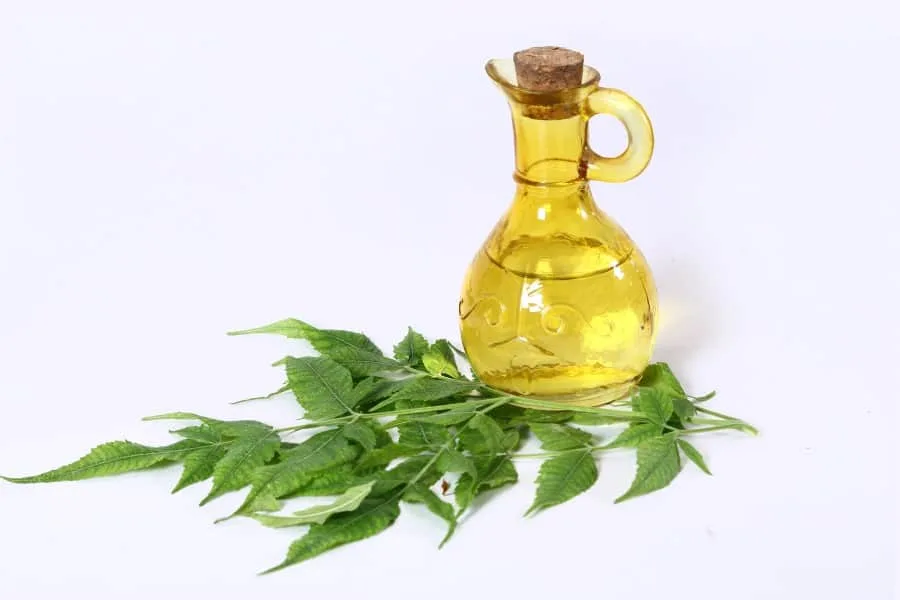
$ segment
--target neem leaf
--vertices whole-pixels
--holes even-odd
[[[541,448],[551,451],[567,450],[591,445],[593,438],[590,433],[567,425],[555,423],[535,423],[530,426],[532,431],[541,442]]]
[[[72,463],[38,475],[22,477],[1,477],[6,480],[15,483],[40,483],[66,481],[73,481],[118,474],[147,469],[169,461],[179,460],[184,456],[185,452],[198,447],[198,443],[191,440],[183,440],[164,447],[152,447],[125,441],[117,441],[105,443],[94,448],[86,455]]]
[[[495,457],[477,457],[473,459],[476,466],[477,475],[473,477],[472,473],[463,473],[458,480],[455,489],[455,500],[461,511],[466,509],[475,497],[486,491],[517,482],[518,476],[514,464],[505,456],[497,456]]]
[[[563,503],[586,491],[598,480],[598,469],[592,453],[588,448],[569,451],[555,457],[545,460],[542,465],[536,482],[538,486],[535,499],[531,507],[527,510],[526,515],[531,514],[539,510]]]
[[[640,387],[652,388],[668,396],[677,397],[686,397],[686,392],[666,362],[659,362],[650,365],[644,370],[639,383]]]
[[[644,388],[639,390],[634,400],[637,404],[641,413],[645,415],[648,420],[662,427],[669,419],[672,415],[674,410],[672,397],[652,388]]]
[[[212,476],[216,464],[225,456],[227,449],[225,442],[214,443],[210,445],[193,450],[184,455],[183,461],[184,467],[180,478],[171,493],[175,493],[188,486],[206,480]]]
[[[630,487],[624,494],[614,501],[617,503],[664,488],[676,477],[681,468],[679,456],[674,434],[668,434],[648,439],[637,446],[637,472],[635,478]]]
[[[477,383],[461,380],[439,379],[423,377],[416,379],[396,393],[391,397],[395,402],[406,400],[425,404],[457,394],[470,392],[478,388]]]
[[[417,503],[421,502],[425,504],[429,511],[446,521],[448,525],[448,530],[441,542],[439,547],[441,547],[452,537],[457,525],[457,515],[452,505],[440,499],[435,492],[428,487],[420,484],[416,484],[404,494],[404,500]]]
[[[400,513],[397,497],[383,498],[369,496],[355,511],[334,515],[322,524],[313,524],[305,535],[291,545],[283,562],[263,573],[270,573],[307,560],[339,546],[371,537],[385,530],[396,520]]]
[[[353,460],[358,454],[358,450],[349,442],[340,429],[332,429],[314,435],[283,455],[280,462],[256,470],[245,483],[252,482],[252,487],[244,501],[234,514],[245,514],[257,510],[257,504],[273,505],[274,501],[292,493],[309,481],[311,477],[326,469]]]
[[[446,375],[456,378],[461,377],[455,359],[454,352],[447,340],[440,339],[429,347],[422,357],[422,361],[423,365],[428,372],[435,376]]]
[[[281,528],[316,523],[323,523],[334,514],[356,510],[369,493],[375,483],[371,481],[366,483],[352,487],[339,496],[331,503],[312,507],[298,511],[289,516],[257,514],[251,515],[255,520],[268,527]]]
[[[451,434],[447,427],[441,425],[419,421],[409,421],[398,426],[397,430],[399,434],[399,443],[405,446],[423,448],[440,448],[451,440]]]
[[[377,443],[377,439],[376,432],[370,424],[366,422],[359,421],[346,424],[341,427],[342,434],[352,441],[358,442],[366,451],[374,449]]]
[[[393,347],[394,358],[402,363],[410,365],[416,365],[420,363],[423,355],[427,352],[429,345],[426,339],[416,331],[409,327],[406,336]]]
[[[351,374],[348,370],[328,357],[303,357],[301,358],[287,358],[286,367],[289,383],[298,401],[304,409],[306,418],[312,420],[324,420],[344,415],[351,412],[353,407],[351,393],[353,386]]]
[[[681,439],[677,439],[677,444],[685,455],[699,468],[708,475],[712,475],[704,460],[702,455],[695,447],[685,440]]]
[[[661,429],[656,423],[633,423],[625,429],[611,442],[605,445],[604,448],[631,447],[635,447],[646,440],[661,436]]]
[[[267,431],[260,431],[236,440],[232,442],[225,455],[215,466],[213,473],[213,485],[209,493],[201,502],[201,506],[229,491],[237,490],[249,484],[257,468],[263,465],[274,457],[276,450],[281,442],[277,434],[271,429]]]

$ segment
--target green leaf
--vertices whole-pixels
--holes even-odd
[[[474,447],[470,445],[466,447],[470,452],[477,453],[483,451],[490,454],[496,454],[502,451],[504,447],[504,439],[505,433],[498,423],[492,418],[482,413],[476,413],[468,422],[468,431],[476,432],[480,437],[482,443]]]
[[[637,472],[635,478],[630,487],[624,494],[614,501],[617,503],[664,488],[677,476],[681,467],[674,434],[668,434],[643,441],[637,448]]]
[[[412,421],[399,425],[397,428],[399,435],[399,443],[405,446],[423,448],[438,448],[443,446],[451,440],[451,435],[447,427],[435,424],[418,421]]]
[[[681,420],[688,420],[697,414],[696,408],[690,400],[684,397],[672,397],[674,412]]]
[[[261,431],[235,440],[228,449],[225,455],[216,465],[213,472],[213,485],[209,493],[201,502],[201,506],[218,497],[228,492],[237,490],[250,483],[255,471],[274,457],[277,449],[281,442],[277,434],[271,429],[267,431]]]
[[[541,442],[541,448],[551,451],[556,451],[573,449],[592,445],[593,439],[592,435],[588,432],[562,424],[552,423],[535,423],[530,425],[532,431]]]
[[[705,473],[708,475],[712,475],[703,458],[702,454],[691,444],[685,440],[681,439],[677,439],[677,444],[680,448],[686,457]]]
[[[360,485],[352,487],[338,497],[331,503],[312,507],[298,511],[289,516],[256,514],[251,516],[265,526],[276,528],[290,527],[315,523],[321,524],[334,514],[356,510],[369,494],[375,482],[371,481]]]
[[[447,375],[455,378],[459,378],[460,374],[455,360],[454,353],[448,341],[443,339],[439,339],[427,349],[422,358],[423,365],[428,372],[434,376]]]
[[[633,423],[625,429],[611,442],[603,447],[608,449],[622,447],[635,447],[647,440],[661,436],[661,430],[659,426],[654,423]]]
[[[191,426],[169,431],[186,439],[208,443],[215,443],[223,440],[221,433],[212,427],[205,425]]]
[[[407,400],[426,404],[432,402],[458,394],[470,392],[477,388],[478,384],[470,381],[426,378],[416,379],[392,396],[394,402]]]
[[[355,422],[346,424],[341,427],[341,431],[346,438],[357,443],[367,451],[374,449],[377,443],[377,433],[372,424],[362,421]]]
[[[213,474],[215,465],[225,456],[227,449],[226,442],[212,442],[210,445],[193,450],[184,455],[183,461],[184,467],[180,478],[171,493],[175,493],[193,484],[209,479]]]
[[[437,470],[442,473],[470,473],[476,476],[476,468],[473,459],[454,449],[446,448],[439,453],[436,463]]]
[[[362,377],[371,375],[388,373],[401,369],[402,365],[390,358],[383,356],[380,352],[376,353],[353,349],[347,349],[336,356],[332,354],[331,358],[346,368],[352,373],[354,377]]]
[[[580,413],[574,413],[570,411],[561,410],[551,411],[547,411],[531,409],[525,409],[520,417],[516,420],[523,423],[563,423],[571,420]]]
[[[372,481],[372,477],[358,474],[350,463],[345,463],[309,475],[305,477],[299,488],[279,497],[282,499],[305,496],[327,496],[340,495],[352,487]]]
[[[252,487],[244,501],[234,514],[245,514],[259,510],[257,506],[261,505],[272,506],[279,499],[293,492],[309,482],[312,476],[317,475],[324,470],[353,460],[360,453],[344,436],[341,429],[331,429],[314,435],[283,455],[280,462],[256,470],[245,483],[252,482]]]
[[[260,434],[272,430],[270,426],[258,421],[248,420],[224,421],[186,412],[175,412],[145,417],[143,421],[168,420],[195,420],[200,421],[221,436],[234,438]],[[197,432],[193,429],[185,428],[174,432],[186,431]]]
[[[429,345],[426,339],[420,334],[409,327],[406,336],[397,344],[393,347],[394,358],[402,363],[410,365],[419,365],[422,357],[427,352]]]
[[[468,420],[476,414],[476,407],[460,407],[443,413],[427,415],[417,415],[414,420],[425,423],[429,423],[447,426],[448,425],[456,425],[464,422]]]
[[[398,464],[392,469],[378,473],[372,496],[382,496],[399,487],[408,486],[412,483],[420,483],[427,486],[433,485],[440,475],[435,467],[431,456],[423,455],[418,455],[406,459]]]
[[[639,390],[635,400],[638,404],[640,410],[646,417],[650,421],[662,427],[669,419],[672,415],[674,410],[672,398],[654,389],[648,388]]]
[[[164,463],[181,459],[187,451],[197,447],[197,443],[191,440],[182,440],[171,445],[162,447],[152,447],[125,441],[117,441],[105,443],[94,448],[86,455],[72,463],[38,475],[22,477],[1,477],[11,483],[40,483],[81,480],[90,478],[108,476],[147,469]]]
[[[411,446],[404,444],[390,444],[383,447],[375,449],[363,455],[358,464],[358,468],[363,471],[372,468],[387,465],[395,459],[413,456],[419,454],[423,449],[418,446]]]
[[[440,499],[435,492],[426,486],[418,484],[407,491],[403,499],[409,502],[422,503],[434,514],[444,520],[448,525],[448,530],[441,542],[439,546],[440,548],[452,537],[457,525],[457,515],[452,505]]]
[[[319,329],[296,319],[286,319],[259,328],[230,332],[229,335],[237,335],[266,333],[283,335],[290,338],[307,340],[317,352],[334,360],[350,370],[353,375],[359,377],[383,371],[399,368],[400,364],[383,356],[382,352],[368,337],[360,333],[342,330]]]
[[[288,378],[291,388],[305,412],[305,418],[312,420],[325,420],[351,413],[353,399],[351,392],[353,387],[351,374],[347,369],[326,357],[303,357],[301,358],[288,358],[286,365]]]
[[[289,338],[306,340],[321,354],[334,357],[347,349],[380,353],[380,349],[366,336],[360,333],[341,330],[325,330],[319,329],[297,319],[289,318],[256,328],[229,332],[228,335],[267,334],[281,335]]]
[[[267,400],[272,399],[290,390],[290,387],[287,383],[278,389],[270,393],[260,396],[255,396],[242,399],[231,402],[230,404],[234,405],[241,404],[254,401],[263,400]]]
[[[494,457],[474,457],[476,468],[477,476],[473,477],[472,473],[463,473],[458,480],[455,489],[455,500],[461,511],[467,508],[475,497],[491,489],[495,489],[508,484],[512,484],[518,482],[518,475],[512,462],[505,456],[498,456]]]
[[[370,496],[354,511],[335,515],[320,525],[312,525],[306,535],[292,544],[283,562],[264,573],[270,573],[307,560],[339,546],[373,536],[387,529],[397,518],[400,512],[397,498],[374,498]]]
[[[573,415],[570,422],[573,424],[585,426],[598,426],[616,424],[622,423],[622,417],[612,417],[578,412]]]
[[[651,388],[662,393],[663,395],[675,397],[686,397],[686,392],[666,362],[659,362],[649,365],[643,372],[639,385],[646,388]]]
[[[589,449],[573,450],[544,461],[540,469],[536,483],[538,484],[535,500],[526,513],[528,515],[540,510],[563,503],[586,491],[598,480],[598,470],[593,455]]]

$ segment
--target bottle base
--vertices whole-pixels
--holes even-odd
[[[570,394],[546,396],[542,395],[529,395],[524,397],[547,402],[552,402],[559,405],[559,410],[564,410],[568,407],[574,406],[585,407],[599,407],[626,397],[636,388],[637,379],[621,384],[617,384]]]

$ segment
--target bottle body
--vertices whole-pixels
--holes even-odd
[[[462,342],[476,373],[487,384],[513,394],[584,405],[599,405],[627,394],[649,362],[654,343],[657,308],[656,288],[644,257],[621,228],[595,206],[587,181],[576,181],[567,185],[541,186],[520,182],[512,206],[472,261],[466,276],[459,307]]]

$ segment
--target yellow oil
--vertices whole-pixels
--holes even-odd
[[[489,66],[489,72],[509,96],[516,139],[516,190],[513,203],[475,257],[467,272],[459,305],[461,337],[475,373],[489,385],[513,394],[584,405],[599,405],[627,394],[650,360],[654,343],[658,296],[646,260],[625,232],[596,206],[587,179],[591,174],[590,161],[612,161],[591,154],[586,143],[586,122],[591,113],[587,99],[597,92],[596,81],[568,92],[542,95],[524,92]],[[635,171],[634,162],[621,166],[605,164],[596,171],[611,175],[610,180],[628,180],[627,168]]]

